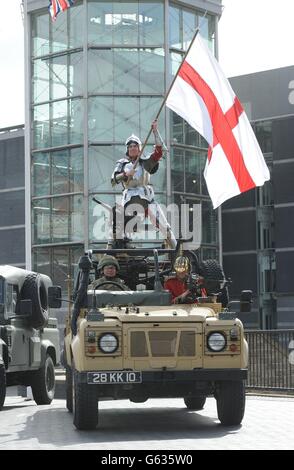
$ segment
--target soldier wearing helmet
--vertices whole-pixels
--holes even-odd
[[[167,279],[164,284],[164,288],[170,291],[172,295],[172,303],[176,304],[179,303],[197,303],[197,296],[203,296],[207,294],[201,286],[202,278],[198,278],[192,281],[189,279],[191,268],[189,258],[184,256],[180,256],[176,258],[174,265],[175,275]]]
[[[117,259],[114,257],[109,255],[105,255],[100,261],[98,265],[98,270],[100,270],[101,276],[100,278],[95,280],[90,284],[89,288],[91,289],[112,290],[116,291],[117,290],[129,290],[129,289],[121,278],[118,277],[117,274],[120,268]],[[118,286],[114,285],[113,282],[119,285]]]
[[[175,248],[176,244],[176,240],[173,234],[160,206],[155,202],[153,188],[150,184],[150,175],[156,173],[159,167],[159,162],[162,156],[162,143],[157,128],[157,122],[156,120],[151,124],[155,140],[155,144],[154,151],[148,157],[140,154],[142,146],[141,140],[133,134],[125,141],[126,149],[126,156],[117,161],[111,180],[113,186],[121,183],[123,187],[123,192],[121,205],[124,209],[124,214],[126,214],[126,210],[132,203],[141,206],[144,216],[149,216],[154,226],[165,234],[171,247]],[[115,216],[114,218],[114,232],[116,225]],[[125,224],[129,220],[125,215]],[[133,214],[131,207],[129,212]]]

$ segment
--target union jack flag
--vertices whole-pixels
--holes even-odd
[[[60,11],[64,11],[71,7],[74,3],[74,0],[50,0],[50,3],[48,7],[52,20],[55,21],[57,16]]]

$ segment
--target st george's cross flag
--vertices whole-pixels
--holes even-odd
[[[60,11],[64,11],[71,7],[74,3],[74,0],[50,0],[50,3],[48,7],[52,20],[55,21],[57,16]]]
[[[181,65],[177,76],[171,88],[165,104],[184,119],[205,138],[209,145],[208,156],[204,172],[207,188],[215,209],[225,201],[239,194],[258,186],[262,186],[265,182],[271,178],[261,150],[249,121],[241,104],[215,58],[198,33]]]

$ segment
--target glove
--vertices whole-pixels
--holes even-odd
[[[156,144],[155,149],[152,155],[152,159],[154,162],[158,162],[161,159],[162,155],[162,147],[161,145],[157,145]]]

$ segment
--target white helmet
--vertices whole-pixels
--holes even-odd
[[[128,147],[130,143],[135,143],[139,146],[139,150],[141,150],[142,143],[140,139],[136,135],[132,134],[132,135],[128,137],[125,143],[126,147],[126,155],[128,155]]]

